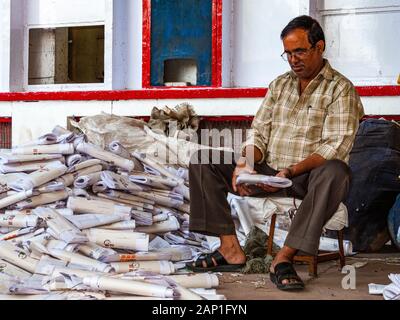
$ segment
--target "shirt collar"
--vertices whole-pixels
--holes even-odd
[[[326,59],[324,59],[324,66],[316,77],[317,78],[321,76],[328,80],[333,80],[334,76],[333,70],[328,60]],[[297,75],[292,71],[289,72],[290,77],[294,80],[297,80]]]

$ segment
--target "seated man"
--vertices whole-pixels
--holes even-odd
[[[280,290],[296,290],[304,288],[304,284],[293,267],[293,258],[299,250],[313,255],[318,253],[319,241],[323,227],[336,211],[339,205],[346,197],[349,188],[350,172],[347,162],[352,148],[360,120],[364,114],[362,103],[352,83],[337,71],[333,69],[323,55],[325,48],[325,38],[323,30],[317,21],[308,16],[300,16],[291,21],[283,30],[281,36],[284,48],[283,59],[289,62],[292,71],[280,76],[270,84],[268,93],[252,124],[252,133],[243,146],[241,157],[233,164],[204,163],[204,154],[199,153],[193,158],[189,169],[191,205],[190,230],[196,232],[220,237],[221,243],[219,250],[187,265],[195,272],[220,271],[239,271],[247,260],[237,238],[229,204],[226,199],[228,191],[243,196],[292,196],[303,200],[293,220],[284,246],[275,257],[270,270],[270,278]],[[243,173],[255,173],[290,178],[294,185],[288,189],[278,189],[264,185],[253,187],[235,184],[237,176]],[[226,153],[220,156],[227,159]]]

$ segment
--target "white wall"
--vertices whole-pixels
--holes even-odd
[[[5,92],[9,91],[10,87],[10,77],[9,79],[10,71],[10,42],[11,20],[11,5],[10,0],[0,0],[0,92]]]
[[[66,1],[54,0],[27,0],[27,18],[26,23],[31,26],[40,25],[62,25],[79,24],[83,22],[103,22],[106,14],[106,2],[103,0],[70,0]]]
[[[142,4],[142,0],[115,0],[114,5],[113,32],[113,88],[121,90],[126,89],[142,89]]]
[[[233,77],[233,85],[236,87],[266,87],[274,78],[288,70],[288,64],[282,60],[280,56],[283,51],[282,43],[280,39],[280,33],[290,20],[301,14],[307,14],[309,10],[309,1],[279,0],[233,0],[233,43],[232,47],[233,53],[232,67]]]
[[[26,37],[25,28],[26,0],[11,0],[11,37],[10,51],[11,55],[10,60],[10,91],[23,91],[24,87],[24,77],[25,71],[27,74],[27,61],[25,60],[24,49],[24,44],[27,40]]]
[[[349,1],[339,0],[326,0],[320,2],[319,9],[327,40],[327,48],[326,57],[331,61],[332,65],[345,75],[357,85],[395,85],[400,73],[400,0],[355,0]]]

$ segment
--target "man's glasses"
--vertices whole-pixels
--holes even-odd
[[[292,52],[284,52],[281,56],[284,61],[288,62],[294,56],[299,59],[303,59],[307,57],[311,50],[315,48],[315,45],[307,49],[305,49],[301,48],[297,49]]]

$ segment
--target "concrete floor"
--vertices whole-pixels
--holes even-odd
[[[342,288],[342,279],[347,275],[340,273],[337,261],[331,261],[318,264],[318,278],[313,278],[308,275],[308,270],[306,265],[296,265],[296,270],[305,283],[306,287],[304,291],[291,293],[278,290],[270,280],[268,274],[254,274],[250,275],[226,273],[219,275],[220,281],[220,285],[217,293],[225,295],[228,300],[340,300],[383,300],[383,297],[379,295],[370,295],[368,292],[368,283],[385,284],[389,284],[388,274],[393,273],[400,273],[400,252],[390,252],[392,253],[368,254],[360,254],[346,259],[346,265],[356,265],[356,289],[352,290],[346,290]]]

